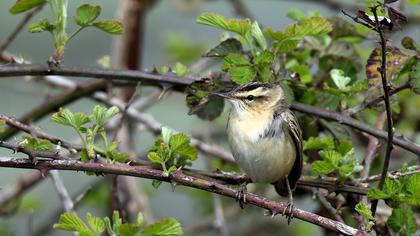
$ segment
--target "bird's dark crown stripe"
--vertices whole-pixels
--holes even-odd
[[[251,91],[261,87],[266,88],[270,87],[269,86],[268,84],[256,83],[250,83],[252,84],[245,85],[245,86],[238,89],[238,91],[242,92]]]

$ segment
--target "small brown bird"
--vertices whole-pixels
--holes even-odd
[[[289,201],[284,213],[289,223],[292,217],[293,203],[292,192],[295,188],[302,171],[302,139],[301,130],[297,120],[289,108],[282,88],[278,85],[254,82],[237,87],[227,93],[217,93],[216,95],[226,98],[233,104],[227,125],[227,131],[229,142],[233,156],[237,163],[250,178],[253,182],[260,183],[270,183],[274,185],[277,192],[283,196],[289,195]],[[237,198],[242,208],[245,201],[246,187],[247,183],[243,183],[238,191]]]

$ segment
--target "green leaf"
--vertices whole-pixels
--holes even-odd
[[[37,33],[47,31],[51,32],[55,29],[55,25],[51,24],[48,19],[42,19],[42,20],[36,23],[33,23],[29,25],[29,32],[33,33]]]
[[[50,151],[54,149],[54,144],[49,141],[50,140],[42,139],[37,139],[30,136],[23,136],[22,139],[23,139],[21,143],[23,144],[23,146],[29,149],[40,151]]]
[[[255,70],[252,66],[249,61],[245,56],[240,54],[233,53],[231,54],[230,54],[224,58],[224,63],[222,66],[222,70],[227,71],[229,74],[232,80],[233,81],[239,85],[247,83],[253,80],[256,74]]]
[[[91,213],[88,212],[87,215],[87,221],[94,234],[97,235],[101,234],[105,229],[105,225],[102,219],[101,218],[92,216]]]
[[[86,148],[82,149],[80,153],[81,159],[82,161],[86,162],[90,160],[87,150],[85,149]]]
[[[149,152],[148,154],[148,158],[151,162],[152,160],[152,163],[156,163],[160,164],[164,163],[164,159],[163,161],[162,158],[155,152]]]
[[[420,174],[416,174],[406,177],[405,181],[404,182],[404,191],[405,195],[404,199],[406,202],[410,204],[419,206],[420,204]]]
[[[182,236],[183,234],[181,225],[176,219],[172,218],[166,218],[145,227],[141,234],[141,236]]]
[[[273,62],[275,58],[275,56],[272,52],[265,50],[259,54],[254,60],[254,62],[256,65],[263,66],[270,66]]]
[[[52,115],[51,118],[52,121],[62,125],[73,127],[73,128],[78,129],[85,124],[89,123],[91,121],[89,117],[85,114],[81,113],[73,113],[69,110],[65,108],[60,108],[60,110]]]
[[[195,147],[190,144],[190,139],[187,135],[180,133],[179,133],[172,136],[169,143],[172,150],[176,153],[186,157],[191,160],[196,160],[197,158],[197,153],[198,153]]]
[[[168,73],[169,69],[169,67],[167,66],[162,66],[158,68],[157,69],[158,73],[163,75],[167,73]]]
[[[125,223],[120,225],[119,230],[121,236],[135,236],[140,231],[141,227],[140,225],[135,224],[131,224]]]
[[[206,57],[224,57],[232,53],[240,54],[243,50],[241,43],[236,39],[234,38],[228,38],[215,47],[209,50],[210,51],[205,54]]]
[[[262,50],[268,49],[267,48],[267,44],[266,39],[257,22],[258,21],[254,21],[251,25],[251,27],[250,32],[252,37],[255,41],[258,47]]]
[[[198,17],[196,21],[197,23],[206,25],[238,33],[242,36],[245,36],[246,33],[251,30],[251,21],[248,19],[241,20],[235,19],[229,19],[222,15],[215,13],[204,13]]]
[[[346,90],[346,87],[351,80],[351,78],[346,76],[345,75],[343,70],[337,69],[333,69],[330,71],[330,75],[333,81],[337,87],[338,88],[341,90]]]
[[[119,113],[119,108],[118,108],[115,106],[108,108],[98,105],[96,105],[93,109],[92,115],[98,125],[102,127],[106,122]]]
[[[417,44],[411,37],[407,36],[406,36],[402,39],[401,44],[402,44],[404,48],[415,51],[420,50],[420,45]]]
[[[417,228],[416,221],[412,209],[406,205],[401,205],[400,208],[393,208],[391,216],[387,219],[387,224],[391,229],[397,233],[402,236],[407,236],[412,235],[416,232]]]
[[[305,18],[305,14],[300,9],[296,8],[292,8],[288,10],[287,15],[289,18],[298,22],[300,22],[304,20]]]
[[[101,21],[93,23],[93,26],[97,27],[97,28],[102,30],[110,34],[122,34],[124,33],[124,29],[122,24],[120,21],[114,20],[105,20]]]
[[[375,219],[372,215],[371,211],[370,210],[363,202],[359,202],[355,207],[355,210],[362,216],[367,220],[365,221],[375,221]]]
[[[338,167],[340,163],[340,162],[343,158],[342,155],[334,150],[323,150],[319,152],[319,155],[325,160],[331,163],[333,166]]]
[[[162,181],[156,180],[152,180],[152,186],[156,189],[160,188],[159,187],[162,183]]]
[[[175,63],[173,70],[173,73],[179,77],[183,77],[183,76],[187,75],[188,71],[188,68],[186,66],[179,62]]]
[[[203,78],[194,82],[187,87],[186,92],[187,94],[186,99],[187,105],[190,109],[188,113],[189,115],[196,114],[200,118],[206,120],[212,120],[218,117],[223,112],[224,104],[224,99],[220,97],[216,96],[211,96],[211,93],[218,91],[223,90],[224,84],[218,78],[214,79],[207,78]]]
[[[95,235],[91,233],[89,229],[86,225],[76,214],[67,212],[63,213],[60,217],[59,223],[58,224],[54,224],[54,229],[58,229],[66,231],[77,232],[79,232],[81,236],[82,235],[91,236],[95,236]]]
[[[326,175],[334,171],[335,170],[335,166],[329,162],[327,161],[316,161],[311,164],[312,171],[317,175]]]
[[[413,65],[409,74],[409,83],[412,89],[416,94],[420,94],[420,59],[416,59],[416,61],[414,65]]]
[[[317,149],[324,150],[330,150],[335,148],[334,139],[329,137],[311,137],[306,141],[304,143],[303,150]]]
[[[400,182],[398,180],[390,179],[392,178],[387,178],[385,179],[384,188],[384,192],[385,192],[389,195],[396,195],[400,193],[402,187]]]
[[[75,20],[78,25],[84,27],[91,25],[92,22],[99,16],[101,12],[101,7],[98,5],[84,4],[80,6],[79,6],[76,11],[76,15]]]
[[[367,195],[369,199],[378,199],[376,200],[388,199],[389,197],[389,195],[380,190],[376,188],[372,188],[371,190],[370,188],[367,194]]]
[[[294,66],[293,66],[289,69],[292,71],[298,74],[299,76],[300,81],[305,84],[311,83],[313,79],[310,70],[309,66],[304,64],[299,64]]]
[[[240,66],[238,67],[233,67],[228,70],[228,72],[233,82],[234,82],[239,85],[245,84],[253,80],[256,75],[256,72],[254,68],[250,66]]]
[[[16,2],[9,10],[10,13],[15,14],[21,13],[29,10],[47,2],[47,0],[17,0]]]
[[[164,143],[169,144],[170,140],[171,137],[174,132],[175,131],[170,128],[165,126],[163,126],[161,130],[161,132],[162,138]]]
[[[305,36],[311,36],[318,37],[328,33],[332,31],[332,25],[325,19],[318,16],[314,16],[301,21],[301,22],[287,26],[283,32],[278,31],[274,31],[270,28],[265,28],[264,31],[267,35],[275,40],[272,46],[280,52],[288,52],[292,50],[297,46],[301,39]]]

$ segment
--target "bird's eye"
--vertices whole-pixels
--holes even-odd
[[[248,95],[246,98],[246,100],[251,101],[253,101],[255,97],[252,95]]]

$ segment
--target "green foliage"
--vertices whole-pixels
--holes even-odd
[[[344,182],[346,180],[352,179],[355,173],[362,171],[362,167],[355,156],[354,151],[352,144],[349,140],[341,140],[339,144],[335,144],[332,138],[316,137],[318,138],[311,138],[304,143],[303,150],[312,150],[310,149],[320,150],[319,154],[322,160],[314,161],[311,165],[312,172],[317,175],[328,175],[334,173],[337,177],[340,182]]]
[[[209,50],[205,55],[207,57],[225,57],[230,54],[238,54],[243,53],[243,50],[241,42],[234,38],[228,38],[215,47]]]
[[[89,213],[87,213],[87,224],[74,213],[63,213],[60,217],[59,223],[54,225],[54,228],[65,231],[78,232],[80,236],[98,236],[106,230],[108,235],[117,236],[133,236],[137,235],[146,236],[150,235],[155,236],[179,236],[183,235],[181,226],[179,222],[172,218],[165,218],[143,228],[144,217],[140,212],[138,215],[135,224],[123,223],[117,211],[114,211],[112,217],[112,221],[107,217],[102,219],[98,217],[93,216]]]
[[[420,206],[420,174],[416,174],[397,179],[387,178],[385,180],[383,191],[376,188],[369,189],[367,196],[371,199],[385,200],[387,204],[394,207],[399,205],[402,203],[407,203],[413,205]]]
[[[175,75],[181,77],[187,75],[188,71],[188,68],[186,66],[179,62],[176,62],[172,70]]]
[[[303,20],[298,23],[287,26],[283,32],[279,31],[274,31],[269,27],[264,29],[265,34],[270,37],[274,40],[273,47],[280,52],[288,52],[292,51],[296,47],[303,37],[310,36],[319,37],[328,33],[333,30],[331,23],[321,17],[315,16]]]
[[[228,72],[232,80],[233,81],[238,84],[243,84],[247,83],[252,80],[255,77],[256,73],[255,69],[252,66],[248,58],[247,58],[243,55],[239,54],[235,54],[231,53],[224,57],[224,62],[222,66],[222,70]]]
[[[119,152],[118,147],[119,143],[115,141],[113,142],[109,142],[105,131],[105,127],[106,122],[119,113],[119,109],[116,106],[107,108],[97,105],[92,109],[92,114],[88,115],[80,112],[76,113],[71,112],[69,109],[62,108],[51,116],[51,120],[55,123],[73,128],[83,143],[84,147],[81,153],[81,160],[86,161],[95,158],[98,153],[113,161],[120,162],[125,162],[128,158],[128,154]],[[103,147],[97,145],[96,140],[98,136],[99,136],[103,143]]]
[[[186,90],[187,95],[186,100],[187,105],[190,109],[189,114],[195,114],[202,119],[207,120],[212,120],[219,116],[223,112],[224,104],[224,100],[219,97],[213,97],[210,99],[211,94],[215,91],[219,91],[224,88],[224,86],[220,79],[214,79],[204,78],[191,84]]]
[[[153,146],[148,153],[148,157],[153,163],[161,165],[163,172],[163,176],[168,176],[176,170],[185,166],[190,166],[197,158],[197,151],[195,147],[190,144],[190,138],[186,135],[182,133],[174,133],[174,131],[166,127],[162,127],[162,131],[161,135],[157,138]]]
[[[409,74],[409,83],[412,89],[416,94],[420,94],[420,59],[416,59],[416,61],[412,67],[412,68]]]
[[[367,230],[370,230],[371,228],[375,223],[375,219],[372,215],[371,210],[362,202],[358,202],[360,203],[356,204],[355,209],[363,218],[365,222]]]
[[[52,144],[49,140],[43,139],[37,139],[33,137],[24,135],[22,138],[22,141],[19,143],[23,146],[29,149],[39,151],[50,151],[54,149],[54,144]]]
[[[345,77],[344,71],[343,71],[339,69],[334,69],[330,71],[330,75],[333,81],[337,87],[337,88],[341,90],[345,90],[347,85],[351,80],[351,78],[346,76]]]
[[[29,27],[29,32],[33,33],[48,32],[51,34],[54,44],[56,50],[55,51],[52,62],[56,63],[60,63],[64,53],[65,48],[69,40],[71,39],[86,27],[92,26],[111,34],[123,34],[123,28],[122,23],[116,20],[109,20],[95,21],[101,13],[101,7],[97,5],[85,4],[78,7],[74,19],[79,28],[69,35],[67,31],[68,0],[23,0],[19,0],[10,8],[10,12],[13,14],[24,12],[45,3],[49,3],[52,14],[54,18],[51,22],[45,18],[36,23],[31,24]]]
[[[10,13],[15,14],[21,13],[29,10],[34,8],[47,2],[47,0],[17,0],[16,2],[9,10]]]
[[[414,216],[414,214],[411,208],[404,204],[399,207],[392,210],[392,212],[391,216],[387,219],[387,224],[393,231],[397,233],[401,236],[407,236],[414,235],[417,229],[417,225],[416,220]]]

